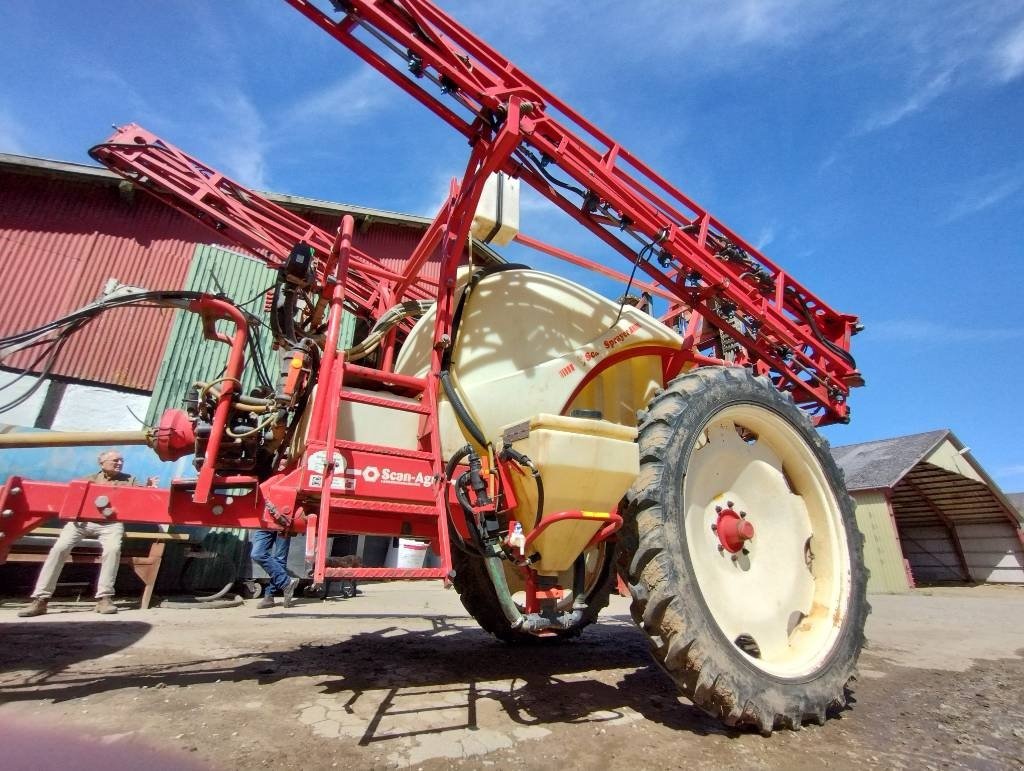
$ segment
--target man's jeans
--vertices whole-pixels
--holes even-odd
[[[73,521],[66,524],[49,553],[41,569],[32,597],[40,599],[48,599],[52,596],[65,561],[74,546],[86,538],[97,538],[100,542],[102,550],[101,565],[97,585],[96,598],[113,597],[115,593],[114,586],[118,568],[124,531],[124,524],[120,522],[99,522]]]
[[[290,580],[286,565],[289,549],[289,538],[281,532],[272,530],[254,530],[251,535],[252,549],[251,558],[266,571],[270,579],[270,583],[267,588],[265,594],[272,595],[274,589],[283,590]]]

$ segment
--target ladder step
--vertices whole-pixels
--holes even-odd
[[[352,391],[343,390],[339,394],[340,399],[347,401],[382,407],[395,410],[402,411],[413,412],[421,414],[427,414],[431,411],[428,406],[422,403],[416,403],[402,402],[395,400]]]
[[[415,580],[438,579],[446,578],[447,574],[443,568],[327,568],[324,576],[328,579],[403,579]]]
[[[427,380],[423,378],[386,372],[344,362],[343,367],[344,382],[348,382],[350,377],[380,383],[392,390],[399,388],[413,391],[417,393],[423,393],[427,386]]]
[[[340,439],[335,442],[336,449],[345,449],[406,458],[429,461],[433,458],[432,453],[426,451],[414,450],[403,448],[364,444],[348,440],[342,440]]]
[[[404,502],[383,501],[381,500],[332,497],[330,507],[345,510],[358,510],[419,516],[440,517],[438,505],[420,505]]]

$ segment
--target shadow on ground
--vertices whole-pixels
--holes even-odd
[[[0,678],[0,703],[44,699],[60,702],[123,690],[152,687],[185,688],[225,681],[279,684],[298,678],[314,678],[316,696],[341,696],[350,713],[363,696],[373,693],[374,708],[359,744],[365,745],[416,733],[442,732],[450,727],[397,734],[380,728],[385,716],[401,713],[414,721],[419,710],[425,720],[457,694],[466,716],[463,728],[477,730],[477,706],[483,698],[498,704],[514,725],[535,726],[558,723],[602,723],[619,719],[631,710],[658,724],[699,734],[735,734],[691,705],[680,703],[674,683],[652,663],[644,636],[619,616],[587,629],[580,639],[518,646],[502,644],[464,620],[443,616],[368,616],[393,625],[330,644],[302,644],[277,650],[241,651],[225,657],[181,659],[165,664],[104,662],[87,673],[74,665],[129,647],[147,632],[150,625],[136,622],[90,623],[0,624],[6,652],[0,655],[0,673],[25,672],[26,676]],[[405,629],[410,620],[419,628],[425,620],[430,629]]]

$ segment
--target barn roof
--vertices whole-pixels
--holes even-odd
[[[831,448],[832,454],[844,472],[847,488],[851,491],[890,488],[894,486],[919,462],[923,459],[951,433],[947,428],[923,433]]]
[[[892,504],[894,513],[901,524],[960,523],[980,524],[1009,521],[1019,528],[1022,516],[961,441],[948,428],[934,431],[833,448],[831,452],[845,475],[847,488],[852,493],[870,490],[884,490]]]

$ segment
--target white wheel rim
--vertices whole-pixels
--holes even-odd
[[[817,671],[832,651],[846,617],[850,591],[850,562],[840,507],[818,461],[799,433],[782,417],[762,407],[746,404],[727,407],[710,420],[697,440],[686,470],[683,494],[687,548],[701,594],[718,628],[755,667],[781,678],[795,678]],[[744,513],[755,531],[752,539],[743,544],[744,551],[726,549],[714,527],[723,515],[715,508]]]

